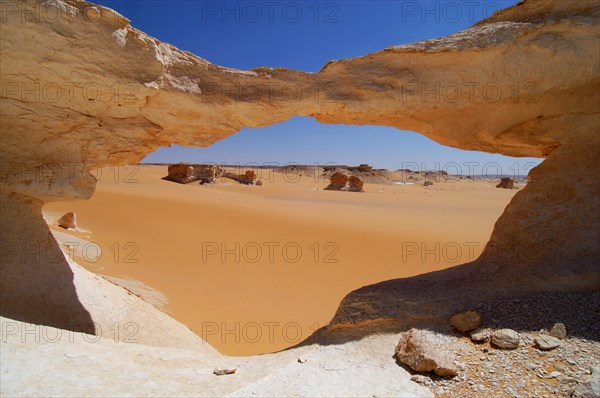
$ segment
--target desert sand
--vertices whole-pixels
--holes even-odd
[[[472,261],[480,254],[492,231],[493,225],[517,190],[496,189],[494,181],[457,179],[436,181],[433,186],[365,184],[365,193],[323,191],[327,183],[318,172],[288,173],[263,169],[257,171],[264,186],[245,186],[224,178],[209,187],[194,183],[182,185],[162,180],[168,171],[166,166],[135,165],[126,167],[101,169],[94,173],[99,180],[96,192],[90,200],[47,203],[43,208],[44,216],[61,245],[83,266],[134,292],[187,326],[225,355],[250,355],[277,351],[296,344],[330,321],[342,298],[350,291],[379,281],[416,275]],[[77,213],[78,230],[66,230],[56,225],[56,220],[68,210]]]

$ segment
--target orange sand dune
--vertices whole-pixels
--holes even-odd
[[[464,180],[437,183],[432,187],[417,185],[365,185],[365,193],[322,191],[327,184],[313,175],[299,177],[261,170],[264,186],[246,186],[224,179],[214,186],[182,185],[162,180],[167,166],[131,166],[100,170],[97,191],[90,201],[50,203],[44,207],[44,213],[50,224],[66,211],[76,211],[80,231],[67,231],[55,226],[50,227],[98,244],[80,244],[74,252],[79,263],[96,273],[133,281],[114,280],[144,297],[148,290],[135,288],[146,285],[165,295],[168,301],[164,310],[202,336],[224,354],[245,355],[275,351],[293,345],[329,321],[342,298],[352,290],[371,283],[433,271],[470,261],[479,255],[490,235],[494,223],[517,190],[495,189],[493,183]]]

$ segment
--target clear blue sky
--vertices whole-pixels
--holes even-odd
[[[316,72],[329,60],[359,56],[391,46],[443,36],[462,30],[502,8],[515,4],[518,0],[364,1],[289,1],[285,0],[263,1],[140,1],[106,0],[97,3],[110,7],[132,20],[132,25],[161,40],[193,53],[213,63],[233,68],[246,69],[261,66],[279,67]],[[487,164],[498,164],[504,174],[514,174],[516,162],[522,175],[541,159],[513,158],[444,147],[417,134],[387,127],[367,126],[320,125],[311,118],[297,117],[282,123],[261,129],[246,129],[208,148],[185,148],[176,146],[160,149],[146,157],[146,162],[177,162],[182,161],[228,163],[328,163],[347,164],[368,163],[377,167],[395,169],[411,163],[425,164],[427,169],[442,168],[451,161],[467,169],[466,162],[478,162],[481,170]]]

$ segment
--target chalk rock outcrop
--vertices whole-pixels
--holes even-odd
[[[159,147],[172,145],[207,146],[247,127],[262,127],[299,115],[313,117],[320,122],[360,125],[383,125],[418,132],[445,146],[516,156],[546,157],[545,161],[529,173],[528,184],[516,194],[495,225],[488,245],[475,263],[407,280],[397,280],[364,288],[346,297],[332,323],[358,323],[375,319],[418,317],[445,319],[477,297],[539,290],[599,288],[600,280],[597,259],[600,255],[600,168],[597,163],[600,156],[600,55],[597,50],[600,10],[596,0],[528,0],[501,11],[459,33],[422,42],[391,47],[358,58],[329,62],[317,74],[265,67],[244,71],[221,67],[151,37],[131,26],[126,18],[107,8],[76,0],[22,1],[16,4],[38,15],[61,15],[57,18],[22,18],[22,9],[4,13],[0,29],[2,55],[0,62],[2,128],[0,138],[2,173],[0,184],[3,247],[14,248],[34,235],[52,246],[39,210],[45,201],[90,198],[97,183],[89,171],[98,167],[135,163]],[[79,303],[67,269],[58,272],[42,255],[22,263],[18,250],[2,253],[0,288],[0,314],[66,328],[72,311],[89,327],[90,316]],[[361,300],[376,309],[362,318],[352,317],[345,305]],[[295,86],[296,98],[290,102],[289,86]],[[475,288],[480,294],[467,294]]]

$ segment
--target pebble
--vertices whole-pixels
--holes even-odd
[[[430,380],[428,377],[420,374],[416,374],[411,377],[411,380],[420,384],[427,384]]]

